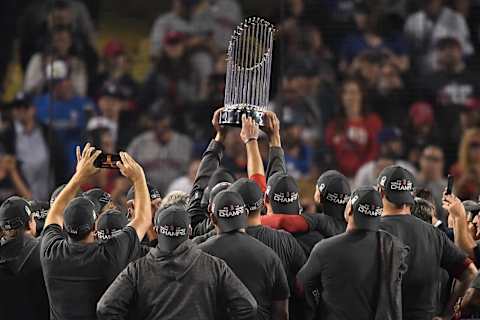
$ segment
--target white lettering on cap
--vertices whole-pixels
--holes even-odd
[[[387,178],[386,176],[382,176],[380,181],[380,185],[383,187],[385,187],[385,185]]]
[[[323,182],[319,187],[319,191],[322,192],[324,192],[322,191],[324,190],[326,186]]]
[[[239,216],[244,213],[244,207],[240,205],[230,205],[232,206],[227,206],[222,209],[219,209],[217,215],[222,218],[229,218]]]
[[[285,204],[286,203],[292,203],[298,199],[298,192],[287,192],[285,193],[275,193],[273,197],[273,201]]]
[[[164,226],[160,226],[159,230],[158,230],[160,234],[170,237],[176,237],[185,236],[187,233],[187,229],[183,227],[167,225],[162,225]]]
[[[357,200],[358,202],[359,197],[360,196],[356,195],[352,198],[352,205],[356,203]]]
[[[403,180],[397,180],[390,183],[390,190],[395,191],[412,191],[413,189],[413,185],[412,181],[405,179],[401,179]]]
[[[333,203],[337,204],[342,205],[346,204],[348,202],[349,196],[336,193],[328,193],[326,196],[326,200]]]
[[[383,214],[383,208],[379,207],[371,207],[370,205],[366,204],[360,204],[358,207],[358,212],[363,214],[375,217],[380,216]]]
[[[28,216],[31,217],[31,213],[32,215],[30,208],[27,206],[25,206],[25,210]]]

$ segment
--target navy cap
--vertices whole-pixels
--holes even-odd
[[[394,165],[395,166],[390,166],[383,169],[378,178],[378,184],[382,189],[385,193],[387,199],[391,202],[398,205],[410,204],[413,205],[414,203],[414,198],[413,194],[415,187],[415,179],[413,175],[406,169],[400,166]]]
[[[107,240],[111,238],[115,232],[121,230],[128,224],[128,220],[126,216],[118,210],[114,209],[111,209],[106,211],[98,217],[96,225],[96,231],[97,237],[101,240]]]
[[[245,178],[241,178],[231,185],[229,190],[234,191],[240,194],[243,199],[247,209],[251,213],[263,207],[263,194],[260,188],[257,183],[249,179]]]
[[[286,174],[280,173],[282,172],[277,172],[268,179],[267,184],[267,189],[266,193],[268,197],[273,210],[275,213],[288,214],[300,214],[299,189],[297,184],[294,178]]]
[[[17,92],[14,98],[8,105],[14,108],[19,107],[27,107],[31,106],[32,100],[32,96],[28,93],[24,91],[21,91]]]
[[[87,234],[92,230],[93,230],[96,218],[95,207],[92,201],[84,197],[77,197],[72,200],[67,206],[64,212],[64,227],[67,233],[71,235],[79,236],[83,236]]]
[[[94,188],[83,193],[83,196],[93,202],[97,216],[99,216],[107,204],[108,205],[112,200],[112,199],[111,195],[107,192],[106,192],[99,188]]]
[[[158,248],[163,251],[172,251],[182,243],[187,240],[189,236],[189,231],[190,219],[185,207],[173,205],[165,209],[159,209],[156,214],[154,224],[158,239]]]
[[[7,230],[17,229],[21,227],[25,227],[30,219],[32,215],[30,205],[28,201],[24,199],[17,196],[12,196],[3,202],[0,208],[0,229]]]
[[[159,199],[161,199],[161,194],[159,190],[157,188],[150,184],[147,184],[148,192],[149,190],[150,200],[153,201]],[[127,201],[129,201],[134,200],[135,194],[135,190],[133,186],[129,189],[129,190],[127,194]]]
[[[246,211],[245,204],[240,194],[233,191],[226,190],[219,193],[214,199],[212,207],[212,213],[217,219],[217,225],[221,232],[228,232],[239,229],[246,228],[247,224],[247,215]]]
[[[108,82],[102,87],[100,93],[100,97],[105,96],[111,97],[119,99],[123,99],[124,97],[123,93],[120,87],[114,83],[110,82]]]

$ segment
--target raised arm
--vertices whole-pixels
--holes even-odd
[[[253,118],[242,115],[242,129],[240,133],[240,136],[246,147],[247,157],[247,169],[248,177],[257,183],[262,191],[265,192],[266,186],[264,165],[261,156],[258,144],[258,139],[260,132],[259,126],[255,122]]]
[[[207,149],[204,153],[196,175],[194,183],[190,195],[190,199],[187,210],[191,218],[191,226],[194,227],[203,220],[207,218],[206,214],[201,207],[201,201],[205,190],[212,175],[219,166],[220,162],[223,157],[223,151],[224,147],[223,145],[225,137],[225,129],[219,125],[219,121],[220,113],[223,107],[215,112],[212,120],[212,124],[216,131],[216,135],[215,139],[211,141]]]
[[[86,182],[89,178],[97,173],[99,169],[94,167],[94,161],[101,153],[100,149],[96,151],[88,142],[81,153],[80,148],[77,146],[76,150],[77,164],[75,173],[65,187],[60,193],[53,203],[47,215],[44,228],[51,224],[57,224],[62,227],[64,219],[63,216],[65,208],[68,204],[76,195],[81,185]]]
[[[462,203],[456,196],[452,195],[444,195],[443,202],[443,208],[448,211],[451,216],[454,220],[454,236],[455,244],[467,254],[471,259],[475,261],[476,259],[474,252],[474,249],[477,245],[470,233],[468,229],[467,215],[466,214],[465,209]]]
[[[270,146],[269,157],[269,161],[267,171],[267,179],[277,172],[287,173],[286,165],[285,161],[284,152],[281,145],[280,128],[280,122],[278,118],[275,113],[269,111],[265,113],[266,123],[265,130],[269,137]]]
[[[128,154],[124,152],[120,152],[121,161],[117,162],[117,165],[122,175],[129,179],[134,186],[135,194],[134,202],[135,206],[134,218],[129,225],[134,228],[140,240],[142,240],[151,226],[152,222],[151,202],[144,172],[141,166]]]

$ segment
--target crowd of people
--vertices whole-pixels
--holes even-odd
[[[283,0],[261,14],[277,26],[273,56],[272,91],[261,129],[252,118],[243,117],[241,129],[218,125],[225,85],[226,50],[232,32],[245,16],[240,0],[170,0],[170,9],[153,21],[150,36],[151,69],[141,82],[132,73],[133,58],[123,42],[113,38],[97,51],[97,33],[90,0],[33,1],[13,17],[0,18],[18,32],[5,36],[5,48],[16,55],[23,73],[23,88],[0,108],[0,287],[0,318],[15,319],[441,319],[476,317],[480,304],[480,246],[480,202],[480,93],[477,82],[480,42],[480,4],[472,0],[333,0]],[[103,154],[120,154],[114,170],[96,168],[96,159]],[[0,49],[0,83],[11,56]],[[454,175],[453,195],[446,193],[446,174]]]

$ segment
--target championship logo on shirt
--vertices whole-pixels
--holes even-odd
[[[335,204],[342,205],[343,205],[347,203],[349,199],[349,195],[347,195],[335,193],[331,192],[333,193],[328,193],[326,196],[326,200]]]
[[[405,179],[400,180],[392,181],[390,184],[390,190],[395,191],[412,191],[413,189],[413,185],[412,181]]]
[[[244,213],[244,207],[240,205],[230,205],[218,210],[218,214],[217,212],[218,217],[223,218],[229,218],[239,216]]]
[[[285,193],[275,193],[273,197],[273,201],[281,203],[286,204],[292,203],[298,199],[298,192],[287,192]]]
[[[178,226],[164,225],[162,227],[161,225],[158,231],[161,234],[170,237],[179,237],[187,235],[187,229],[183,227]]]

